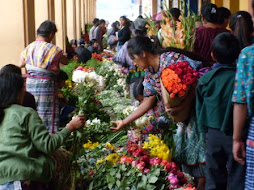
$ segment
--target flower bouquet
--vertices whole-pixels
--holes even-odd
[[[129,124],[130,128],[130,130],[128,132],[128,136],[131,141],[136,142],[141,141],[142,136],[141,134],[142,128],[148,126],[149,122],[149,118],[145,115],[143,115],[143,116],[137,119]],[[127,117],[138,108],[134,106],[128,106],[127,108],[123,110],[123,118]]]
[[[182,4],[183,10],[182,8],[181,14],[179,18],[179,21],[175,21],[169,11],[170,10],[163,11],[163,22],[161,22],[161,34],[163,39],[162,42],[162,46],[165,47],[174,47],[187,50],[189,51],[193,51],[194,47],[195,37],[195,23],[197,18],[195,14],[194,13],[190,11],[190,8],[188,4],[187,7],[187,16],[185,16],[186,10],[185,6],[186,4],[184,0],[182,0]]]
[[[198,78],[198,72],[190,66],[188,62],[184,61],[169,66],[162,71],[161,76],[161,84],[162,98],[164,102],[165,107],[170,108],[175,107],[180,105],[185,98],[189,98],[187,96],[189,91],[192,86],[192,85],[196,83]],[[187,107],[182,111],[177,114],[178,115],[171,116],[174,121],[176,122],[180,122],[185,121],[189,117],[191,109],[191,107]]]

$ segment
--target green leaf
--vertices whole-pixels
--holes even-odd
[[[122,164],[121,169],[122,171],[126,171],[127,169],[125,164]]]
[[[111,170],[110,168],[110,175],[113,176],[115,175],[116,171],[113,167]]]
[[[156,186],[154,185],[149,184],[146,186],[146,190],[152,190],[156,189]],[[160,188],[163,189],[165,188]]]
[[[155,183],[158,179],[159,178],[155,176],[151,176],[148,180],[148,183]]]
[[[153,176],[157,176],[157,178],[160,174],[160,168],[156,168],[156,169],[151,172],[151,173]]]
[[[93,182],[94,184],[93,180],[89,185],[89,190],[92,190],[93,188]]]
[[[120,179],[121,177],[121,175],[119,171],[117,174],[116,172],[116,178]]]
[[[120,180],[117,180],[116,183],[117,187],[120,187],[121,185],[121,184]]]

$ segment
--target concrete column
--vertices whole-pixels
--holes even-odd
[[[239,0],[223,0],[223,6],[227,8],[232,12],[230,13],[233,13],[239,10]]]
[[[67,20],[67,35],[69,40],[74,39],[72,38],[77,38],[76,33],[76,10],[75,12],[76,7],[75,0],[67,0],[66,2]]]
[[[66,28],[66,4],[65,0],[55,0],[55,22],[57,26],[58,32],[56,34],[56,45],[62,49],[65,50],[66,44],[65,45]]]
[[[77,39],[80,39],[81,37],[81,33],[82,29],[81,24],[81,0],[76,0],[76,27]]]
[[[156,14],[157,12],[157,0],[152,0],[152,15]]]
[[[225,0],[211,0],[211,3],[215,4],[219,7],[222,7],[224,3]],[[227,1],[228,1],[229,0],[227,0]]]
[[[34,1],[35,5],[35,27],[36,31],[37,29],[43,21],[48,20],[49,18],[49,12],[48,8],[49,8],[48,4],[48,0],[36,0]]]
[[[81,0],[81,19],[80,17],[81,21],[81,27],[84,31],[85,25],[85,17],[84,4],[84,0]]]
[[[25,46],[25,40],[24,29],[25,31],[24,22],[24,8],[23,4],[24,2],[20,0],[13,0],[11,1],[1,1],[2,11],[1,9],[0,26],[1,30],[0,41],[1,41],[0,45],[1,59],[0,63],[0,67],[2,67],[7,64],[13,64],[17,65],[19,64],[20,56],[21,52],[24,50]]]
[[[24,19],[24,28],[25,46],[26,46],[35,40],[35,17],[34,4],[34,0],[23,0]]]

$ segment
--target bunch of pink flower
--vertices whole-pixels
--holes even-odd
[[[162,168],[170,174],[167,176],[168,182],[169,180],[170,185],[169,189],[173,189],[182,187],[187,181],[186,177],[185,176],[174,162],[169,162],[156,157],[154,158],[149,157],[147,151],[142,148],[142,146],[137,144],[133,142],[128,142],[128,153],[134,157],[138,158],[137,159],[132,161],[132,167],[136,167],[140,172],[144,173],[148,173],[150,170],[152,166],[160,167]]]

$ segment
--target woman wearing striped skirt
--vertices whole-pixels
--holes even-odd
[[[37,111],[39,115],[44,123],[48,131],[52,134],[58,131],[59,123],[59,108],[57,95],[56,91],[57,91],[56,77],[59,71],[60,64],[68,64],[68,60],[66,56],[64,56],[62,50],[58,47],[50,43],[54,37],[57,30],[55,23],[47,20],[42,23],[37,30],[37,39],[26,47],[26,49],[22,52],[21,57],[21,62],[20,67],[25,67],[28,72],[26,84],[27,91],[34,95],[36,101],[37,107]]]

